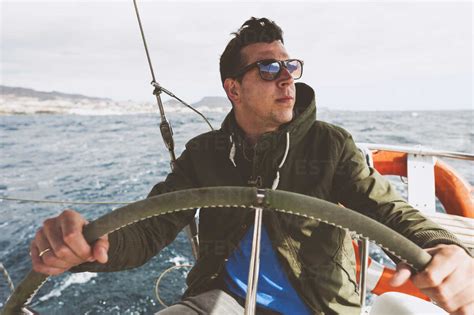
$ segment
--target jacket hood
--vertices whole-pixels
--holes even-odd
[[[304,83],[296,83],[296,96],[295,105],[293,111],[293,119],[289,122],[280,126],[278,130],[271,132],[264,133],[259,139],[255,148],[257,151],[269,146],[261,145],[262,143],[271,144],[275,144],[275,142],[280,142],[284,138],[286,133],[289,133],[292,145],[297,144],[307,132],[316,119],[316,103],[314,90],[308,85]],[[236,121],[233,108],[223,121],[221,128],[222,131],[229,134],[235,141],[239,142],[245,140],[245,135],[243,131],[238,125]]]

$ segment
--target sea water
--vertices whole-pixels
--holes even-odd
[[[144,114],[140,115],[93,116],[45,115],[0,116],[0,196],[30,199],[130,202],[144,198],[154,184],[164,179],[169,170],[169,155],[162,142],[158,127],[159,119],[157,115]],[[166,248],[142,267],[122,272],[95,274],[97,273],[67,274],[51,278],[41,289],[32,303],[33,308],[43,314],[151,314],[162,308],[155,297],[155,281],[165,269],[177,264],[188,264],[193,262],[189,244],[185,235],[181,233],[172,245]],[[342,126],[352,133],[356,141],[400,145],[416,145],[453,151],[473,152],[474,128],[474,111],[364,112],[340,111],[322,111],[317,118]],[[0,201],[0,260],[8,270],[16,285],[31,267],[28,247],[36,231],[46,218],[57,215],[65,208],[74,208],[90,220],[119,207],[115,205],[68,205],[5,201]],[[179,111],[169,115],[174,131],[177,154],[182,151],[186,142],[200,133],[208,131],[209,127],[195,114]],[[177,301],[185,288],[186,267],[169,273],[160,283],[160,297],[167,305]],[[474,170],[472,162],[447,160],[474,186]],[[211,110],[204,113],[215,128],[219,128],[226,111]],[[9,294],[9,287],[0,275],[0,309]],[[406,186],[395,177],[391,177],[402,194],[406,195]]]

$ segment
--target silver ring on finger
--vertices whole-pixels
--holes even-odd
[[[41,251],[38,256],[41,257],[45,254],[51,250],[51,248],[46,248],[46,249]]]

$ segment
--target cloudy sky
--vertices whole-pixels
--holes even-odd
[[[311,2],[255,1],[251,2],[159,1],[139,1],[139,6],[157,79],[164,86],[188,102],[195,102],[206,96],[225,96],[219,80],[218,59],[233,32],[250,16],[268,17],[276,21],[284,30],[286,47],[291,56],[304,59],[305,67],[302,80],[315,88],[320,105],[332,109],[378,110],[473,109],[472,24],[473,6],[471,2],[385,1],[371,2],[353,1]],[[151,78],[141,40],[132,1],[1,1],[1,85],[26,87],[47,91],[53,90],[122,100],[153,101]]]

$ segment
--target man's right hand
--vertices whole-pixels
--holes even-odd
[[[78,213],[73,210],[67,209],[62,212],[59,216],[48,219],[43,223],[43,227],[38,230],[30,246],[30,253],[32,260],[33,270],[37,272],[49,275],[57,275],[62,273],[79,264],[96,261],[100,263],[106,263],[108,259],[107,253],[109,248],[109,244],[107,236],[100,237],[91,247],[86,241],[82,232],[84,227],[88,222]]]

